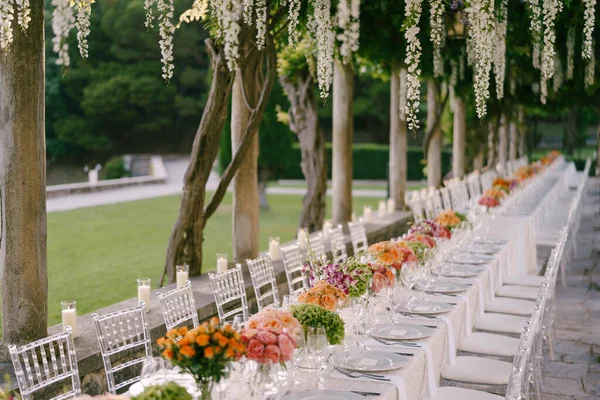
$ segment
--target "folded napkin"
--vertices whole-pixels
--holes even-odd
[[[468,297],[468,296],[460,294],[455,295],[465,301],[465,331],[467,336],[471,334],[472,332],[471,311],[470,301]]]
[[[455,364],[456,360],[456,344],[454,336],[453,325],[449,317],[447,316],[439,316],[440,319],[445,322],[447,329],[447,337],[448,361],[451,366]]]
[[[356,378],[352,378],[337,371],[331,373],[331,377],[338,379],[357,380],[368,382],[381,383],[388,383],[392,384],[396,387],[398,400],[409,400],[406,385],[401,375],[383,375],[385,379],[389,379],[389,382],[379,380],[370,378],[364,375]]]

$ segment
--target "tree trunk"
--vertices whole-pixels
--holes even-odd
[[[508,159],[508,122],[504,114],[501,118],[500,123],[498,130],[498,162],[501,166],[503,173],[505,170],[506,163]]]
[[[289,116],[290,120],[290,128],[298,137],[301,150],[301,167],[307,186],[307,191],[304,197],[301,217],[298,226],[307,228],[311,233],[322,228],[326,210],[327,168],[324,136],[319,126],[318,115],[318,105],[314,96],[313,87],[314,80],[308,71],[304,71],[291,78],[280,76],[280,82],[290,102]]]
[[[596,177],[600,177],[600,125],[597,131],[597,142],[596,161],[596,174],[595,172]]]
[[[477,171],[481,171],[483,169],[484,163],[484,153],[482,149],[480,149],[478,153],[476,155],[473,160],[473,169]]]
[[[332,126],[333,134],[332,187],[333,191],[332,202],[332,216],[333,224],[344,224],[351,219],[352,207],[352,153],[353,131],[353,84],[354,72],[351,64],[344,64],[340,61],[336,60],[334,64],[333,89],[333,121]]]
[[[46,214],[46,177],[44,115],[45,98],[44,21],[44,0],[31,0],[31,20],[27,32],[14,28],[14,40],[9,50],[0,53],[0,260],[2,283],[2,324],[4,344],[18,344],[38,339],[47,335],[48,286],[46,252],[47,225]]]
[[[406,92],[407,88],[406,81],[407,70],[397,65],[392,67],[391,76],[390,126],[390,158],[389,167],[390,197],[395,200],[396,210],[403,210],[405,203],[405,196],[407,176],[407,126],[405,110],[401,110],[401,98],[406,97]]]
[[[518,135],[517,128],[517,124],[514,120],[510,122],[509,129],[509,160],[515,160],[517,157]]]
[[[458,178],[462,178],[465,173],[465,149],[466,127],[466,110],[464,101],[458,96],[454,96],[453,127],[453,142],[452,165],[452,176]]]
[[[211,39],[207,39],[205,43],[211,62],[212,79],[208,98],[197,133],[195,137],[191,153],[191,160],[184,177],[184,185],[179,214],[171,234],[165,264],[165,271],[169,277],[169,283],[174,281],[174,269],[176,265],[188,264],[191,276],[201,275],[203,231],[207,218],[204,207],[207,182],[219,149],[220,136],[227,118],[228,102],[233,82],[234,74],[228,69],[222,48],[216,46]],[[160,285],[164,279],[164,273]]]
[[[572,156],[574,153],[574,144],[576,135],[577,125],[577,118],[576,109],[572,106],[567,116],[566,126],[565,149],[566,154]]]
[[[428,103],[427,118],[427,128],[431,133],[431,138],[427,147],[427,183],[429,187],[438,187],[441,183],[441,154],[442,138],[440,125],[437,121],[440,107],[439,100],[439,89],[434,80],[430,79],[428,83],[427,99]]]
[[[498,133],[495,125],[492,121],[488,121],[488,151],[487,168],[495,169],[497,162],[497,139]]]
[[[520,106],[518,113],[518,120],[519,124],[518,128],[519,146],[519,157],[524,157],[527,152],[527,132],[525,128],[524,119],[524,113],[522,108]]]

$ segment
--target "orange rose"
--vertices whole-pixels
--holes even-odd
[[[334,296],[330,294],[326,294],[321,297],[321,306],[326,309],[332,312],[335,308],[337,303],[337,298]]]
[[[180,349],[180,353],[186,357],[191,358],[189,357],[193,357],[196,354],[195,349],[191,347],[186,345],[187,346],[182,346]]]
[[[212,317],[210,321],[210,324],[215,326],[218,325],[219,325],[219,318],[217,317]]]
[[[196,343],[200,346],[205,346],[209,343],[210,339],[210,338],[208,335],[204,334],[199,334],[196,339]]]
[[[369,247],[368,252],[372,254],[380,254],[384,252],[385,251],[385,247],[382,242],[381,242],[373,244]]]
[[[304,303],[307,299],[309,295],[308,292],[302,292],[298,297],[298,301],[302,303]]]
[[[189,338],[185,337],[183,337],[178,341],[178,345],[181,347],[186,346],[190,344],[190,342]]]
[[[157,345],[161,347],[164,347],[166,343],[166,338],[162,337],[157,340]]]
[[[179,328],[179,335],[184,336],[187,334],[188,330],[188,328],[184,326],[184,327]]]
[[[173,358],[173,350],[169,347],[170,348],[166,348],[162,353],[162,356],[167,359],[170,360]]]
[[[389,249],[387,254],[390,256],[392,261],[389,263],[387,264],[390,264],[399,260],[400,256],[400,250],[395,247],[393,247]]]
[[[385,265],[391,265],[393,262],[394,261],[390,253],[384,253],[378,257],[378,260]]]
[[[206,347],[204,350],[204,357],[210,359],[212,359],[214,356],[214,352],[215,352],[213,348],[211,347]]]

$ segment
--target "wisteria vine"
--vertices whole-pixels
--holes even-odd
[[[407,93],[406,118],[409,129],[415,131],[419,128],[419,122],[417,114],[420,103],[420,77],[421,71],[419,67],[419,63],[422,49],[418,34],[420,30],[418,26],[422,11],[422,0],[406,0],[405,9],[405,19],[404,23],[405,37],[407,44],[405,62],[408,70],[407,79]]]

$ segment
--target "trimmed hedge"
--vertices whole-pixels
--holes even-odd
[[[353,144],[353,179],[366,180],[387,180],[388,173],[389,151],[389,145],[371,144]],[[420,162],[424,159],[422,148],[415,146],[409,146],[407,157],[407,164],[408,168],[407,177],[408,180],[421,180],[426,178],[423,173],[423,164]],[[290,156],[292,159],[288,167],[278,179],[304,179],[300,165],[301,157],[301,152],[298,144],[294,144],[293,151]],[[451,152],[447,150],[442,150],[442,176],[451,171]],[[331,179],[332,146],[331,142],[326,144],[327,157],[329,166],[328,171],[328,178]]]

